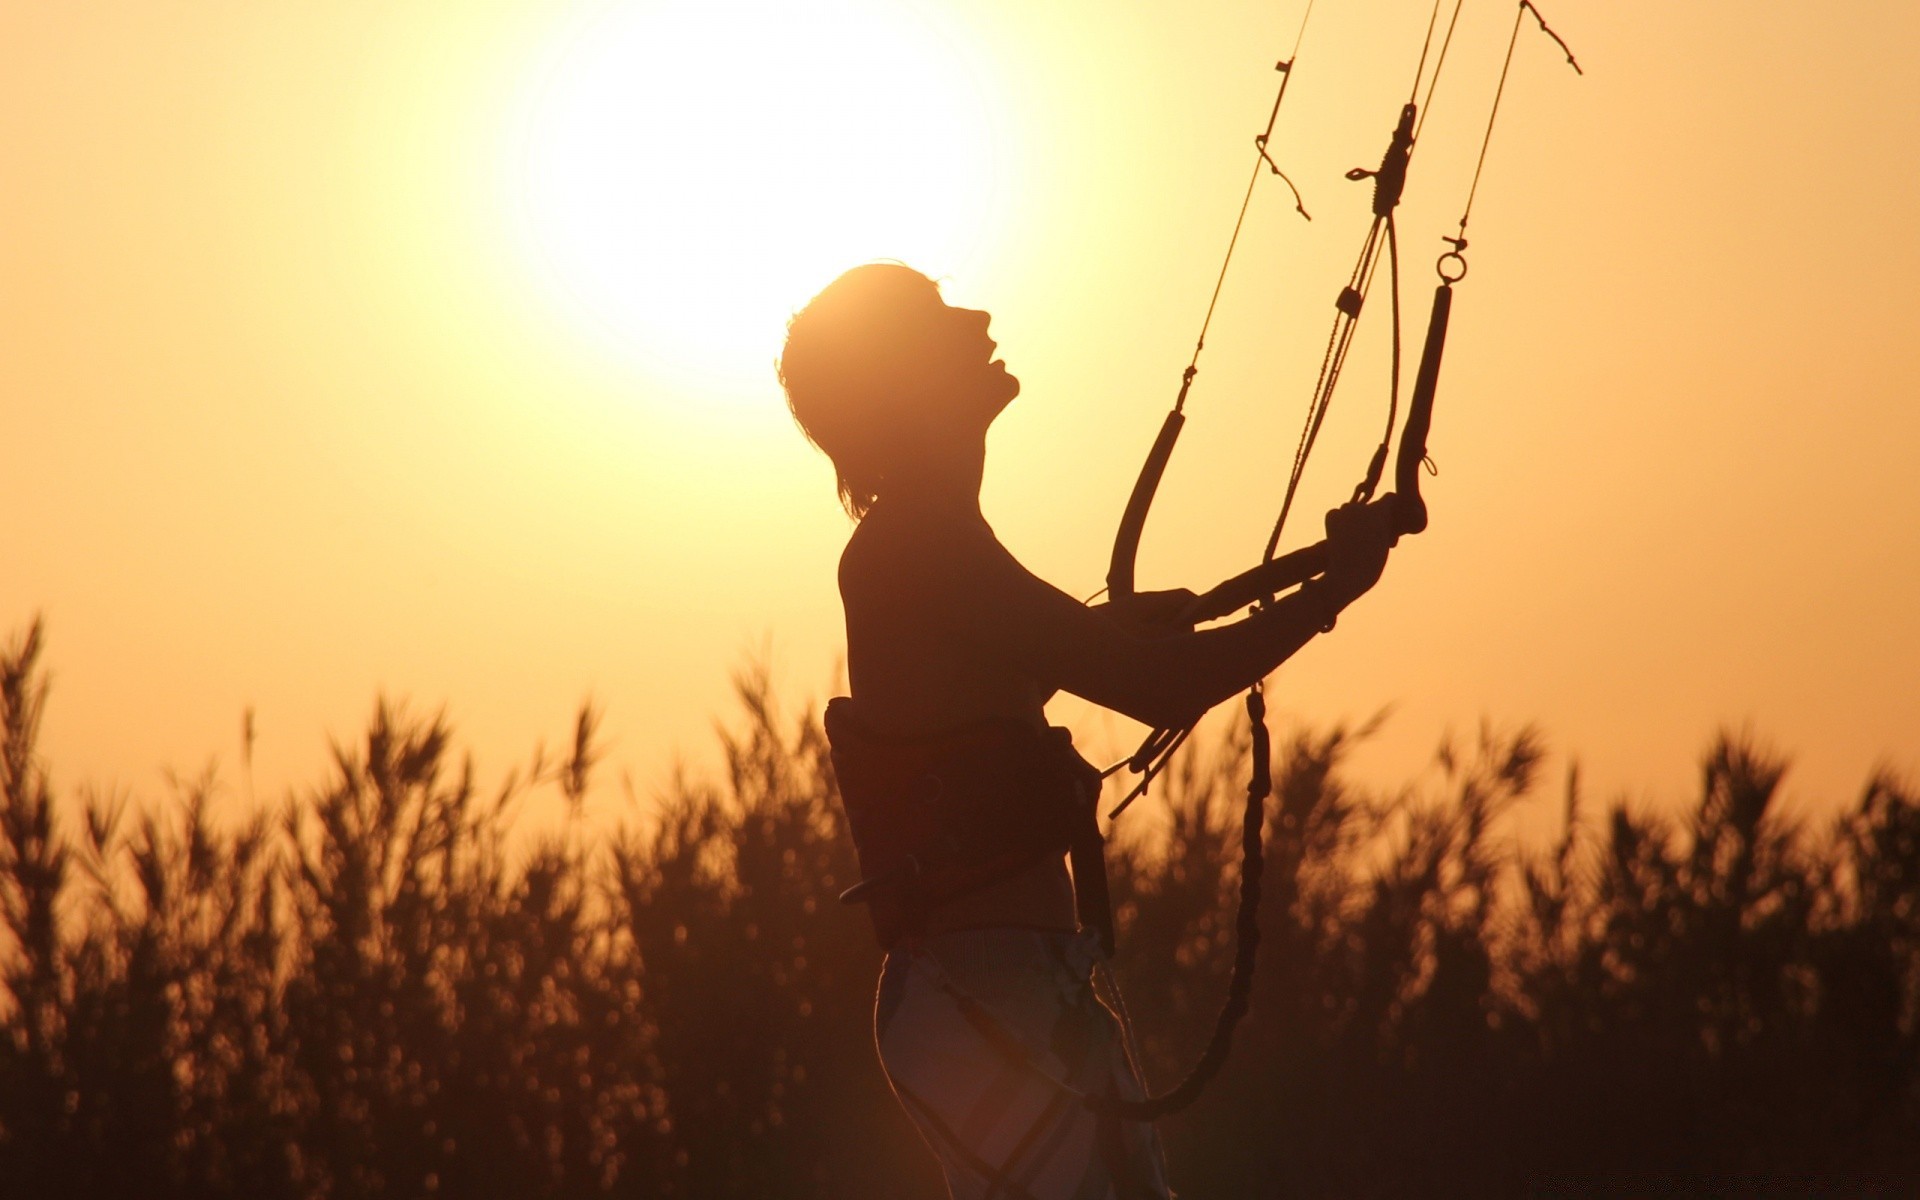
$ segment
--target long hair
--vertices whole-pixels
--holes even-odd
[[[852,519],[861,520],[880,495],[909,411],[918,334],[929,312],[941,304],[938,285],[921,273],[899,263],[879,262],[856,267],[839,276],[792,318],[777,369],[792,415],[804,435],[830,458],[836,470],[839,498]]]

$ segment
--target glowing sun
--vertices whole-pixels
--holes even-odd
[[[525,115],[519,186],[524,239],[542,273],[583,320],[644,361],[679,375],[753,377],[768,381],[786,318],[841,269],[877,258],[899,258],[935,275],[962,271],[983,250],[994,222],[999,154],[989,93],[962,40],[917,16],[919,5],[851,0],[658,0],[611,7],[572,29],[550,52]]]

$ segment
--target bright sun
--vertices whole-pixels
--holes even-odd
[[[526,243],[540,269],[579,317],[655,370],[682,377],[769,380],[785,319],[840,270],[875,258],[899,258],[936,276],[965,271],[989,241],[1001,171],[992,104],[967,50],[899,0],[645,0],[608,9],[572,31],[553,53],[527,113],[520,202]]]

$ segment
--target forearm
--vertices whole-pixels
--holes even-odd
[[[1191,723],[1208,709],[1263,678],[1330,624],[1341,607],[1336,597],[1326,588],[1311,584],[1230,625],[1138,642],[1134,649],[1082,693],[1094,701],[1157,727],[1180,727]]]
[[[924,604],[975,649],[1022,675],[1158,727],[1184,727],[1215,705],[1261,679],[1332,622],[1344,604],[1365,590],[1379,571],[1335,570],[1333,562],[1324,576],[1228,625],[1158,636],[1143,631],[1138,614],[1094,611],[1026,571],[990,537],[979,539],[956,538],[952,544],[964,553],[933,559]]]

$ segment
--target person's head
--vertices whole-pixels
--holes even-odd
[[[851,269],[828,286],[792,319],[778,370],[793,416],[806,436],[834,461],[842,504],[858,520],[884,491],[889,474],[927,463],[927,456],[962,450],[980,439],[995,415],[1019,392],[1018,382],[993,355],[987,313],[947,306],[933,280],[901,264],[874,263]]]

